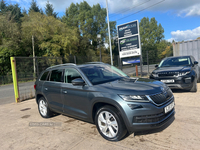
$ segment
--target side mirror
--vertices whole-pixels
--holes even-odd
[[[81,86],[85,85],[85,81],[80,78],[79,78],[72,80],[72,84],[75,86]]]
[[[197,65],[199,63],[196,61],[194,61],[194,65]]]
[[[156,63],[155,68],[158,68],[158,65]]]

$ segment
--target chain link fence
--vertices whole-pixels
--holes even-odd
[[[3,76],[0,76],[0,85],[11,84],[12,84],[13,81],[12,76],[13,75],[7,75]]]
[[[55,65],[62,64],[62,58],[58,57],[34,57],[36,58],[30,57],[15,57],[16,65],[17,77],[18,83],[18,87],[20,98],[19,96],[19,101],[21,101],[35,97],[34,84],[34,83],[36,79],[42,71],[51,66]]]

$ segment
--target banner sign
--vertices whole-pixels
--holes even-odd
[[[137,58],[126,59],[122,60],[123,65],[136,63],[140,63],[140,58],[139,57]]]
[[[118,26],[118,38],[119,50],[119,54],[120,58],[130,57],[134,56],[138,56],[141,55],[140,41],[139,28],[138,21],[135,21],[121,25]]]

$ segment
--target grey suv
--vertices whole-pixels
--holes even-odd
[[[102,63],[89,63],[81,65],[69,64],[63,64],[47,68],[39,77],[35,83],[36,95],[36,101],[38,105],[39,112],[42,117],[47,118],[52,116],[54,112],[63,114],[83,120],[91,123],[95,123],[101,136],[110,141],[117,141],[123,138],[127,132],[132,133],[134,132],[158,128],[169,122],[174,115],[174,96],[170,89],[163,83],[159,81],[141,78],[133,78],[129,77],[124,73],[113,66]]]

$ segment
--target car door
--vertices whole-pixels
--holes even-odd
[[[48,81],[44,82],[43,87],[44,94],[47,99],[49,105],[52,110],[59,112],[63,112],[63,103],[61,97],[61,84],[63,81],[63,69],[55,69],[57,70],[52,70]]]
[[[89,96],[89,91],[90,87],[88,85],[80,86],[81,85],[77,86],[72,85],[72,80],[76,79],[77,78],[81,78],[84,80],[79,71],[74,68],[66,68],[64,72],[64,83],[62,83],[62,94],[63,106],[64,104],[63,109],[65,114],[83,119],[83,118],[87,120],[89,112],[90,112]]]

